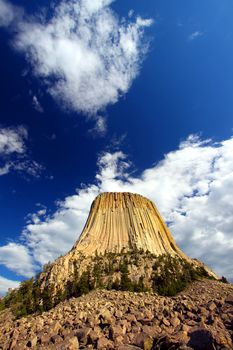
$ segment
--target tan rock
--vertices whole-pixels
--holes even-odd
[[[101,333],[100,329],[96,329],[96,326],[93,330],[92,329],[88,335],[88,337],[90,341],[92,344],[96,343],[99,338],[100,338],[101,334]]]
[[[170,322],[165,318],[164,319],[163,317],[162,322],[165,326],[170,326]]]
[[[39,339],[39,341],[41,344],[45,344],[49,343],[50,339],[50,336],[47,334],[42,334]]]
[[[90,333],[93,330],[89,327],[84,327],[82,328],[77,330],[76,333],[76,334],[78,338],[79,342],[86,344],[87,342],[88,337]]]
[[[152,337],[147,334],[143,332],[136,334],[133,340],[133,344],[141,348],[142,349],[147,350],[151,350],[153,345],[153,341]]]
[[[118,310],[116,310],[114,315],[115,315],[116,318],[122,318],[123,314],[122,311]]]
[[[99,319],[100,319],[102,323],[111,324],[113,322],[114,318],[114,317],[110,311],[106,308],[102,308],[104,309],[100,310],[99,315]]]
[[[170,322],[172,326],[176,328],[177,327],[179,326],[181,322],[180,321],[178,317],[174,317],[170,319]]]
[[[56,322],[52,324],[50,328],[51,333],[57,334],[62,327],[60,323],[58,322]]]
[[[79,348],[79,343],[77,337],[73,337],[71,338],[70,338],[64,342],[65,348],[67,350],[78,350]]]
[[[208,309],[211,311],[214,311],[216,308],[216,304],[213,302],[212,302],[208,305]]]
[[[30,347],[36,347],[38,339],[37,336],[33,336],[28,342],[27,346]]]
[[[97,349],[99,350],[103,350],[114,349],[114,345],[113,342],[104,337],[102,337],[98,339],[97,344]]]
[[[99,195],[92,204],[89,216],[83,231],[78,241],[72,250],[80,251],[85,255],[103,254],[106,252],[116,252],[127,251],[132,247],[153,253],[157,255],[170,253],[172,255],[178,255],[184,258],[187,258],[177,246],[154,204],[149,200],[141,195],[130,193],[113,193],[110,192]]]
[[[118,336],[123,336],[126,332],[126,327],[122,327],[118,325],[112,325],[110,328],[109,332],[111,339],[115,340]]]
[[[62,337],[58,335],[55,335],[51,337],[51,339],[52,343],[57,344],[57,343],[61,343],[63,341]]]

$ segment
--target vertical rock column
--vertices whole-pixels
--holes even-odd
[[[79,251],[88,256],[96,254],[94,253],[103,254],[106,252],[121,252],[123,248],[126,252],[133,249],[141,249],[145,251],[149,251],[157,255],[165,254],[178,255],[184,258],[188,259],[176,244],[171,234],[153,202],[138,194],[128,193],[118,193],[110,192],[101,194],[96,198],[92,204],[87,221],[78,241],[74,246],[72,250]]]

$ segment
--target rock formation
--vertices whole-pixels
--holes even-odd
[[[97,254],[102,254],[112,252],[119,253],[123,251],[138,250],[148,251],[156,255],[166,254],[177,255],[183,258],[188,259],[185,255],[177,246],[173,238],[166,225],[152,201],[138,194],[128,193],[115,193],[114,192],[99,194],[92,204],[89,216],[83,231],[79,239],[71,251],[81,252],[86,256]]]
[[[92,259],[97,255],[104,255],[110,253],[120,254],[124,252],[136,252],[134,251],[148,252],[155,257],[156,256],[167,255],[179,258],[192,264],[198,267],[203,267],[209,275],[218,278],[208,267],[196,260],[190,259],[179,249],[166,225],[153,202],[146,198],[138,194],[128,193],[117,193],[111,192],[98,195],[92,204],[88,218],[84,228],[78,240],[67,254],[57,259],[41,277],[41,284],[43,289],[45,285],[52,284],[56,290],[63,287],[67,282],[73,278],[76,269],[78,269],[79,277],[92,263]],[[144,266],[151,266],[148,271],[152,272],[152,266],[154,262],[153,257],[148,257],[144,263],[141,260],[141,276],[145,275]],[[110,278],[116,278],[116,275]]]

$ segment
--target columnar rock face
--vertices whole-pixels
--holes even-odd
[[[177,246],[172,236],[154,204],[146,198],[138,194],[128,193],[115,193],[111,192],[101,194],[95,199],[91,207],[90,213],[83,231],[79,239],[72,250],[79,251],[86,255],[103,254],[106,252],[112,252],[119,253],[123,251],[138,250],[148,251],[156,255],[167,254],[173,255],[178,255],[183,258],[187,258]]]

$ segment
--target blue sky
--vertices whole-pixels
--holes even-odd
[[[0,0],[0,94],[1,98],[0,115],[0,292],[4,293],[9,286],[38,272],[43,264],[66,252],[79,236],[93,198],[101,191],[128,190],[150,197],[159,207],[178,243],[186,253],[207,263],[220,274],[232,279],[233,233],[233,195],[233,144],[232,140],[233,88],[233,31],[231,2],[226,0],[186,1],[149,0],[145,2],[99,0],[91,1],[55,1],[48,8],[47,1],[31,2],[20,0],[8,2]]]

